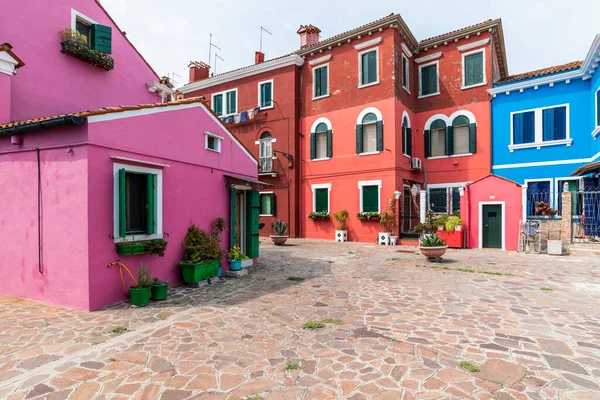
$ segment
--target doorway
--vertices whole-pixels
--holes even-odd
[[[258,236],[259,224],[259,195],[258,191],[254,190],[249,186],[239,185],[232,185],[231,190],[231,202],[230,243],[230,247],[238,246],[243,254],[250,258],[244,262],[252,264],[252,259],[258,258],[258,254],[259,240]]]
[[[493,248],[504,249],[503,236],[504,230],[503,221],[504,221],[502,204],[480,204],[480,248]]]

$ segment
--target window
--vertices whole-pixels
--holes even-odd
[[[91,43],[91,25],[84,22],[78,19],[76,21],[76,30],[82,35],[86,37],[88,45],[89,44]]]
[[[205,149],[216,152],[221,152],[221,142],[223,138],[220,136],[213,134],[209,132],[205,132]]]
[[[311,186],[313,197],[313,212],[325,212],[329,213],[330,209],[330,198],[331,184],[315,184]]]
[[[112,28],[109,26],[104,26],[99,24],[92,19],[77,11],[72,8],[71,15],[71,29],[78,32],[87,38],[87,43],[90,48],[109,54],[112,52]]]
[[[217,94],[212,96],[212,102],[213,110],[217,116],[222,116],[223,112],[223,104],[222,102],[223,98],[223,94]]]
[[[268,132],[264,132],[261,136],[259,142],[259,157],[260,159],[259,172],[263,173],[272,172],[273,170],[273,157],[272,146],[273,140],[272,135]]]
[[[259,83],[259,105],[261,109],[273,108],[273,80],[268,81]]]
[[[458,155],[462,154],[466,154],[470,153],[470,128],[469,119],[465,116],[459,116],[454,119],[452,126],[453,136],[453,149],[452,154]]]
[[[217,116],[229,116],[237,113],[237,88],[229,91],[218,93],[212,95],[212,106],[213,110]]]
[[[485,76],[485,65],[484,50],[477,50],[479,51],[463,54],[463,88],[474,86],[486,83]]]
[[[409,73],[409,62],[407,57],[403,54],[402,55],[402,87],[408,91],[410,94]]]
[[[527,185],[527,200],[526,209],[527,215],[532,216],[541,214],[541,212],[537,211],[535,206],[537,202],[541,202],[545,203],[552,204],[551,184],[551,180],[529,181],[524,181]]]
[[[569,104],[547,107],[515,112],[511,112],[511,144],[508,146],[510,151],[523,148],[536,147],[565,144],[569,147],[572,142],[569,131]]]
[[[566,139],[566,107],[558,107],[554,108],[546,109],[542,110],[543,126],[543,141],[563,140]]]
[[[428,96],[439,94],[438,81],[438,61],[434,61],[436,62],[430,64],[419,66],[419,74],[420,80],[419,97],[423,97]]]
[[[113,164],[115,180],[114,213],[114,236],[116,242],[157,238],[162,238],[162,170],[121,164]]]
[[[431,188],[429,189],[428,198],[429,206],[435,214],[448,214],[460,213],[460,190],[458,186],[451,187]]]
[[[356,150],[357,154],[371,154],[383,151],[383,122],[381,118],[381,113],[374,108],[372,112],[368,109],[363,111],[364,115],[358,122],[356,129]]]
[[[332,131],[328,127],[327,123],[321,122],[316,125],[315,131],[310,133],[310,143],[311,159],[314,160],[327,159],[332,157]]]
[[[378,73],[378,50],[376,49],[368,51],[359,53],[359,87],[375,84],[379,82]]]
[[[232,91],[226,92],[226,113],[229,115],[237,113],[237,90]]]
[[[260,192],[260,216],[273,216],[277,214],[275,214],[276,198],[274,192]]]
[[[360,192],[360,212],[380,212],[380,197],[381,181],[380,180],[376,181],[359,181],[358,185]]]
[[[409,126],[409,122],[407,117],[405,116],[402,123],[402,141],[403,153],[407,156],[412,157],[412,130]]]
[[[328,69],[328,65],[324,65],[313,69],[313,99],[329,96],[328,76],[329,77]]]
[[[444,157],[464,155],[471,155],[477,152],[477,128],[475,123],[473,114],[464,110],[456,111],[457,116],[452,120],[449,126],[444,119],[437,119],[432,122],[427,130],[428,121],[424,132],[425,148],[425,157]]]
[[[520,113],[513,114],[513,144],[535,143],[535,115],[533,111],[528,112]]]
[[[436,120],[431,126],[430,151],[429,156],[432,157],[442,156],[446,155],[446,123],[441,120]]]

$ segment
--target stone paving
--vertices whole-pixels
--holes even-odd
[[[412,248],[306,240],[290,240],[290,246],[276,247],[262,242],[260,262],[245,277],[198,289],[171,288],[169,300],[134,309],[125,303],[91,313],[66,310],[17,299],[0,297],[0,398],[13,400],[26,398],[65,399],[356,399],[600,399],[600,257],[559,257],[480,250],[449,250],[442,263],[429,263]],[[303,329],[307,320],[326,321],[321,329]],[[303,281],[287,280],[290,276],[303,277]]]

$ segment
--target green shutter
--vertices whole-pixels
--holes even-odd
[[[112,46],[112,27],[96,24],[92,26],[90,37],[91,35],[91,48],[95,49],[108,54],[111,54]]]
[[[360,125],[356,125],[356,153],[358,154],[362,153],[363,147],[363,128],[362,124],[358,124]]]
[[[406,154],[412,157],[412,128],[407,128],[407,143]]]
[[[231,91],[226,93],[226,114],[233,114],[237,112],[236,108],[236,93],[235,91]]]
[[[316,158],[316,133],[310,133],[310,156],[311,160],[317,159]]]
[[[272,106],[272,84],[269,82],[261,85],[261,102],[260,107],[268,107]]]
[[[471,123],[470,125],[469,123],[469,152],[472,153],[476,153],[477,148],[476,141],[476,125],[475,123]]]
[[[119,212],[119,237],[126,237],[126,170],[123,168],[119,170],[119,196],[118,200]]]
[[[250,191],[246,191],[246,235],[245,239],[246,249],[246,254],[249,258],[254,259],[259,257],[259,207],[260,196],[257,190]]]
[[[328,67],[324,67],[320,69],[321,76],[320,74],[320,83],[321,91],[320,95],[327,95],[328,93],[328,75],[327,70],[328,72]]]
[[[431,145],[430,138],[430,130],[425,130],[424,133],[424,157],[426,158],[430,157],[430,143]]]
[[[363,212],[379,212],[379,190],[378,186],[362,186],[363,204]]]
[[[315,189],[315,211],[318,212],[324,211],[329,212],[328,207],[328,200],[329,190],[325,188],[320,188],[322,189]]]
[[[217,116],[221,116],[222,114],[223,96],[224,95],[220,94],[219,95],[215,95],[213,98],[213,110]]]
[[[383,121],[377,121],[376,124],[376,133],[377,147],[377,151],[383,151]]]
[[[270,210],[270,214],[274,216],[276,215],[276,197],[274,193],[273,193],[269,195],[270,197],[270,205],[271,209]]]
[[[332,130],[328,130],[327,133],[327,157],[330,158],[332,157]]]
[[[150,235],[156,233],[155,220],[156,211],[155,202],[155,175],[151,174],[147,174],[147,193],[146,216],[147,224],[146,233]]]
[[[238,214],[237,207],[237,192],[235,188],[236,187],[232,187],[230,197],[231,202],[230,207],[230,248],[237,244],[237,212]]]
[[[454,145],[453,138],[454,140],[453,131],[453,126],[447,126],[446,129],[446,155],[453,155],[454,153]]]
[[[465,57],[465,86],[468,86],[481,83],[484,81],[483,76],[484,76],[483,65],[483,53],[479,52]]]
[[[318,97],[322,95],[321,76],[323,69],[324,68],[320,68],[315,70],[314,75],[314,86],[315,84],[314,91],[314,97]]]

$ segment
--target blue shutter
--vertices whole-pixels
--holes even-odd
[[[524,113],[513,114],[513,144],[524,144]]]
[[[535,143],[535,113],[532,111],[524,114],[524,128],[525,126],[524,141],[526,143]]]
[[[543,117],[543,141],[548,141],[555,140],[555,109],[545,109],[542,111]]]
[[[568,123],[566,113],[566,107],[559,107],[554,109],[555,113],[555,118],[554,122],[555,128],[555,135],[554,140],[561,140],[566,139],[566,128]]]

